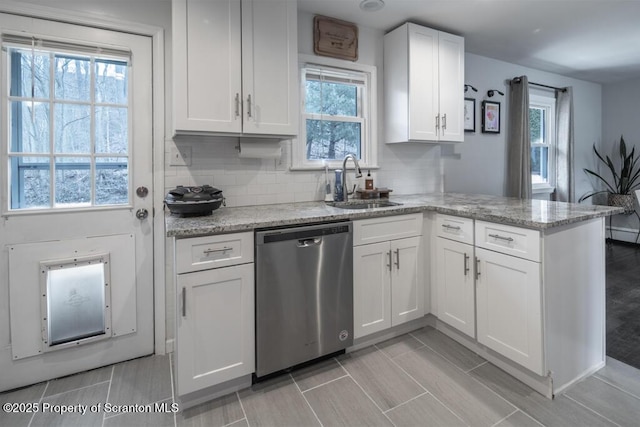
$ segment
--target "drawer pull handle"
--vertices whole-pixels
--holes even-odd
[[[475,259],[476,265],[476,280],[479,280],[481,274],[480,269],[480,259],[476,257]]]
[[[207,249],[202,252],[207,256],[213,253],[215,253],[222,252],[223,254],[227,252],[232,250],[232,248],[226,247],[225,247],[221,249]]]
[[[236,93],[235,100],[235,116],[238,117],[240,116],[240,97],[239,93]]]
[[[442,224],[442,227],[449,230],[454,230],[458,231],[462,229],[461,228],[460,226],[454,226],[447,224]]]
[[[388,262],[387,266],[389,269],[389,271],[392,271],[392,252],[390,249],[387,254],[388,256]]]
[[[511,237],[507,237],[501,236],[497,234],[489,234],[488,236],[493,238],[509,242],[513,242],[515,240]]]
[[[469,266],[469,259],[470,257],[465,252],[464,257],[464,275],[467,276],[470,269]]]
[[[395,250],[396,256],[396,266],[399,270],[400,266],[400,259],[399,248]]]
[[[186,317],[186,289],[184,286],[182,289],[182,317]]]

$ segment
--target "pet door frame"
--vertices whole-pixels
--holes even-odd
[[[111,338],[112,334],[111,321],[111,293],[109,253],[100,253],[87,256],[78,256],[70,258],[46,261],[40,262],[41,307],[42,341],[42,346],[43,352],[47,352],[71,347],[75,347],[79,345]],[[50,330],[48,287],[49,271],[67,269],[96,264],[102,264],[103,268],[104,286],[103,284],[104,300],[103,314],[104,324],[104,333],[83,337],[73,338],[67,341],[51,345]]]

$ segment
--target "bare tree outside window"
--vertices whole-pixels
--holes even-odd
[[[11,115],[9,160],[10,160],[11,209],[71,207],[84,207],[125,204],[129,202],[129,110],[128,61],[83,54],[74,55],[41,49],[10,47],[8,51],[10,60],[10,95]]]

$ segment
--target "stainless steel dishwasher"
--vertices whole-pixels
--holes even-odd
[[[256,231],[256,377],[261,377],[345,349],[353,344],[353,254],[351,221],[316,225]]]

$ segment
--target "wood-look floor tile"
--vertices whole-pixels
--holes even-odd
[[[248,421],[245,417],[244,419],[240,420],[228,425],[227,427],[249,427]]]
[[[422,395],[386,412],[386,414],[396,427],[411,427],[425,425],[425,419],[430,427],[436,427],[440,426],[444,427],[467,426],[464,422],[451,411],[431,395],[428,392]]]
[[[303,392],[311,388],[318,386],[346,375],[348,374],[337,361],[333,358],[316,363],[307,367],[301,368],[291,372],[292,377]]]
[[[614,359],[607,357],[606,366],[598,371],[595,376],[639,398],[640,398],[640,370]]]
[[[423,393],[426,391],[385,355],[373,346],[359,351],[340,356],[338,359],[345,369],[383,411],[390,409]]]
[[[172,398],[172,392],[169,355],[155,355],[136,359],[121,363],[114,366],[113,378],[109,398],[109,402],[116,405],[127,404],[144,404],[161,401]]]
[[[151,406],[155,409],[148,412],[135,412],[123,413],[105,418],[103,426],[106,427],[123,427],[127,426],[144,427],[171,427],[175,426],[174,414],[171,407],[173,401],[170,399],[159,403],[166,405],[162,407]],[[204,426],[208,424],[201,424]]]
[[[28,387],[22,388],[12,391],[4,392],[0,393],[0,404],[11,403],[24,403],[29,404],[38,403],[42,397],[48,383],[40,383]],[[7,412],[0,410],[0,426],[10,426],[14,427],[27,426],[32,418],[33,414],[25,411]]]
[[[180,411],[176,415],[176,422],[177,426],[204,426],[210,427],[223,426],[235,422],[244,418],[244,413],[241,406],[236,392],[217,399]]]
[[[540,427],[543,425],[538,422],[523,412],[519,410],[514,413],[497,424],[495,427]]]
[[[67,427],[78,426],[82,427],[101,426],[103,421],[104,411],[92,411],[88,409],[84,415],[80,413],[70,413],[62,414],[53,410],[46,410],[45,404],[51,405],[50,409],[57,405],[65,406],[74,405],[87,405],[87,407],[98,404],[105,405],[109,388],[109,383],[105,382],[96,385],[87,387],[56,395],[43,399],[41,405],[41,411],[35,415],[30,425],[33,426],[63,426]]]
[[[425,345],[409,334],[405,334],[400,336],[390,339],[380,343],[376,344],[376,347],[392,358],[405,353],[409,351],[414,350]]]
[[[345,377],[305,392],[304,395],[313,409],[323,426],[393,426],[390,422],[350,377]]]
[[[542,424],[548,426],[611,426],[615,425],[608,420],[563,395],[557,396],[552,400],[545,397],[490,363],[487,363],[471,371],[470,374]]]
[[[110,380],[112,375],[113,367],[112,365],[100,368],[49,381],[48,387],[45,392],[45,397],[74,390],[80,388],[93,385]]]
[[[289,375],[283,375],[273,379],[257,384],[238,393],[247,418],[249,426],[319,426],[318,421],[313,412]]]
[[[501,420],[513,412],[516,408],[455,366],[450,362],[427,347],[397,356],[394,360],[433,395],[465,422],[474,426],[490,426]]]
[[[421,342],[457,366],[464,371],[468,371],[486,362],[486,360],[436,329],[429,326],[417,331],[410,333]]]
[[[637,426],[640,422],[640,399],[630,395],[595,377],[590,377],[572,386],[565,394],[610,420],[622,426]]]

